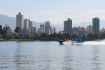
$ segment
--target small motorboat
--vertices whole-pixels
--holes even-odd
[[[86,36],[84,34],[80,34],[77,36],[72,40],[58,40],[58,41],[60,45],[69,44],[79,44],[83,43],[86,39]]]

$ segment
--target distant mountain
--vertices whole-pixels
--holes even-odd
[[[16,21],[15,17],[9,17],[6,15],[0,14],[0,24],[4,26],[7,24],[9,26],[13,29],[14,29],[16,25]]]

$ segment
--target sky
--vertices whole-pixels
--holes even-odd
[[[49,21],[53,24],[58,24],[62,23],[66,20],[68,19],[66,18],[70,18],[72,19],[74,24],[77,24],[83,22],[91,22],[92,18],[97,17],[98,17],[102,20],[105,20],[105,0],[0,0],[0,14],[5,14],[9,16],[15,17],[18,12],[21,12],[25,17],[30,19],[34,21],[42,22]]]

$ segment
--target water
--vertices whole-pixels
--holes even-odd
[[[59,42],[0,42],[0,70],[105,70],[105,46],[103,45],[65,45],[61,46],[57,43]]]

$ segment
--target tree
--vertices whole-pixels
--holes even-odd
[[[14,31],[15,32],[20,33],[20,28],[18,27],[16,27]]]
[[[3,35],[1,33],[0,35],[0,39],[3,39]]]
[[[19,39],[20,38],[20,34],[15,32],[12,34],[12,39]]]

